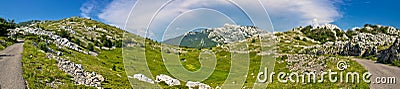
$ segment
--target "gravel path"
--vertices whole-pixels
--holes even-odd
[[[379,63],[377,63],[374,61],[363,59],[353,59],[355,60],[360,64],[363,66],[372,74],[370,88],[373,89],[399,89],[400,87],[400,68],[395,66],[391,66]],[[377,84],[376,77],[395,77],[396,79],[396,84]]]
[[[22,71],[22,66],[21,61],[23,49],[23,43],[17,43],[13,45],[12,45],[1,51],[0,52],[0,89],[24,89],[26,88],[24,79],[23,79],[22,75],[23,69]]]

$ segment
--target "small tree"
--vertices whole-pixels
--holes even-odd
[[[81,45],[81,43],[80,39],[76,38],[75,37],[74,41],[77,45]]]
[[[8,20],[8,21],[3,18],[0,17],[0,36],[6,36],[9,31],[8,30],[8,29],[12,29],[16,28],[16,23],[15,25],[14,20]]]

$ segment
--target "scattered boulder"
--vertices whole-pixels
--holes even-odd
[[[148,82],[149,83],[154,84],[154,81],[151,79],[142,74],[135,74],[133,78],[137,79],[144,82]]]
[[[186,86],[190,89],[212,89],[209,85],[202,83],[198,82],[188,81],[186,84]]]
[[[180,81],[169,76],[168,75],[160,74],[161,75],[157,75],[156,78],[155,82],[164,82],[168,85],[170,86],[181,85]]]
[[[293,72],[301,72],[299,73],[308,72],[313,72],[317,74],[320,74],[326,67],[326,60],[327,62],[330,58],[331,57],[320,56],[304,54],[290,54],[286,55],[282,55],[287,57],[287,59],[285,60],[287,63],[286,68]]]

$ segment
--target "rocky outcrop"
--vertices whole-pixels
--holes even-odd
[[[135,74],[133,78],[138,79],[140,81],[147,82],[153,84],[154,84],[154,81],[151,79],[142,74]]]
[[[361,48],[360,44],[358,43],[354,44],[350,42],[347,42],[343,47],[340,51],[339,49],[339,55],[348,56],[360,56],[362,51],[364,48]]]
[[[363,56],[365,57],[370,56],[377,55],[377,47],[380,46],[386,46],[392,43],[396,38],[393,36],[388,35],[380,33],[375,35],[374,35],[370,33],[358,33],[357,35],[353,36],[351,40],[347,41],[341,41],[329,42],[322,44],[324,45],[318,46],[310,47],[311,49],[315,49],[310,52],[306,52],[308,53],[323,54],[329,54],[347,56]]]
[[[58,65],[59,69],[73,76],[72,80],[76,83],[74,84],[81,85],[92,86],[97,88],[102,89],[101,84],[101,82],[105,80],[103,76],[95,72],[89,72],[85,71],[82,65],[81,64],[77,64],[73,62],[66,60],[49,53],[47,56],[49,58],[55,59],[58,61]]]
[[[186,86],[190,89],[212,89],[209,85],[202,83],[198,82],[188,81],[186,84]]]
[[[84,71],[83,66],[79,64],[76,64],[70,61],[59,58],[57,59],[59,68],[68,74],[72,75],[75,82],[75,84],[81,85],[92,86],[99,88],[101,88],[101,82],[105,80],[104,79],[102,75],[98,74],[95,72],[88,72]]]
[[[364,52],[364,54],[362,54],[362,57],[374,56],[378,54],[377,52],[377,48],[375,47],[371,48],[373,49],[369,49]]]
[[[157,75],[156,78],[155,82],[164,82],[169,86],[181,85],[180,81],[169,76],[168,75],[160,74],[161,75]]]
[[[314,29],[319,28],[333,29],[331,30],[335,29],[340,29],[337,25],[331,24],[322,24],[324,25],[313,26]]]
[[[399,61],[400,59],[400,54],[399,56],[400,50],[400,41],[399,43],[400,38],[397,38],[395,42],[387,49],[380,51],[378,57],[377,55],[378,60],[376,61],[383,63],[393,63],[395,61]]]
[[[48,41],[48,43],[52,42],[54,44],[58,47],[60,48],[65,47],[82,53],[87,54],[94,56],[97,56],[98,54],[99,53],[88,51],[82,50],[80,46],[72,42],[65,38],[62,38],[62,37],[55,34],[53,33],[55,32],[46,31],[42,29],[38,28],[23,27],[14,29],[16,31],[23,31],[25,35],[26,34],[30,33],[28,34],[40,35],[47,36],[51,39],[43,39],[42,37],[42,40],[44,40]]]

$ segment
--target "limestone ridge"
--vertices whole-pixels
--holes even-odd
[[[364,57],[370,59],[381,58],[379,59],[393,61],[392,58],[396,58],[397,53],[393,51],[382,51],[385,50],[389,50],[391,45],[395,42],[396,38],[398,38],[400,31],[396,28],[391,26],[387,26],[367,24],[362,27],[357,27],[344,31],[339,28],[335,25],[331,24],[327,24],[323,25],[309,26],[295,28],[289,31],[283,32],[279,32],[275,33],[278,43],[279,48],[278,53],[306,54],[313,54],[322,55],[326,54],[330,55],[351,56],[357,56]],[[387,57],[392,54],[394,56]],[[390,61],[386,63],[391,63]]]
[[[373,25],[367,24],[362,28],[356,27],[344,33],[340,31],[344,38],[340,38],[339,36],[335,35],[319,35],[312,31],[308,31],[303,28],[300,29],[303,34],[306,34],[306,36],[315,40],[320,38],[326,41],[321,44],[313,45],[308,47],[299,52],[301,53],[322,54],[328,54],[346,56],[355,56],[370,57],[374,57],[378,58],[378,62],[387,63],[391,63],[399,58],[398,54],[399,50],[398,40],[399,40],[398,36],[400,32],[399,30],[393,27],[389,26]],[[326,37],[335,38],[339,38],[335,40],[330,40]],[[332,26],[334,30],[337,27]],[[316,29],[314,26],[311,30]],[[309,28],[308,26],[304,28]],[[322,40],[316,40],[321,41]]]
[[[380,47],[387,46],[391,44],[395,41],[396,37],[399,33],[400,32],[392,27],[382,26],[377,25],[375,26],[367,25],[363,28],[356,28],[346,33],[348,35],[352,35],[349,40],[342,40],[338,41],[328,42],[322,45],[322,49],[320,49],[318,53],[321,54],[337,54],[345,56],[365,56],[376,55],[377,53],[377,48]]]
[[[34,22],[28,25],[15,29],[11,29],[11,34],[15,34],[19,33],[25,35],[30,35],[45,36],[40,39],[48,40],[59,47],[59,48],[66,47],[79,52],[92,55],[97,57],[97,52],[103,50],[111,50],[122,46],[122,38],[124,31],[119,29],[115,27],[110,26],[103,23],[88,19],[76,17],[72,17],[64,19],[55,21],[48,21]]]
[[[225,24],[223,27],[217,28],[210,28],[199,31],[192,31],[184,34],[184,35],[176,37],[176,38],[169,39],[163,42],[164,43],[169,44],[182,46],[186,47],[203,48],[213,47],[234,42],[246,40],[246,39],[260,34],[267,33],[267,32],[261,29],[254,26],[242,26],[229,24]]]

